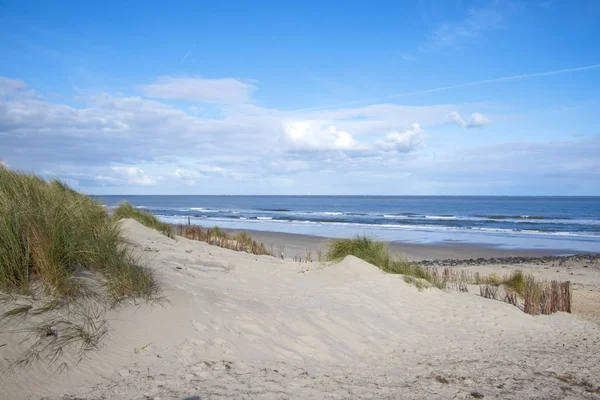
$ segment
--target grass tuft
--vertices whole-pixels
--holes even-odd
[[[431,274],[426,269],[419,265],[410,262],[405,258],[395,258],[390,255],[387,244],[384,242],[371,239],[365,236],[357,236],[351,239],[333,239],[329,241],[329,247],[326,257],[328,261],[338,261],[349,255],[352,255],[376,266],[386,272],[394,274],[399,274],[419,279],[420,280],[409,280],[408,283],[414,283],[424,280],[436,286],[441,287],[437,282],[433,282]]]
[[[131,218],[150,228],[155,229],[169,237],[172,237],[171,229],[170,225],[161,221],[154,215],[152,213],[141,210],[134,207],[129,202],[123,201],[112,211],[112,218],[116,220]]]
[[[510,290],[522,296],[523,296],[525,292],[525,288],[526,278],[522,271],[516,269],[508,278],[503,281],[503,284],[507,286]]]

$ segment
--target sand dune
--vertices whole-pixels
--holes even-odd
[[[30,398],[217,399],[284,399],[477,398],[599,398],[594,391],[600,384],[600,326],[571,314],[531,317],[511,305],[466,293],[447,292],[434,289],[420,291],[404,282],[401,276],[387,274],[360,260],[349,256],[339,264],[298,263],[240,253],[181,238],[170,239],[129,219],[123,223],[128,237],[146,263],[156,270],[169,302],[159,305],[129,305],[105,312],[110,328],[101,348],[88,354],[78,365],[74,356],[64,355],[70,368],[58,376],[42,364],[9,370],[0,376],[1,398],[13,399]],[[27,345],[19,345],[20,332],[0,335],[0,356],[10,361]]]

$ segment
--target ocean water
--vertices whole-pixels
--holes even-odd
[[[456,196],[96,196],[109,208],[124,200],[141,209],[147,210],[167,222],[186,223],[189,216],[192,223],[207,226],[305,234],[332,237],[349,237],[359,233],[390,241],[406,241],[416,243],[474,243],[504,248],[559,249],[574,251],[600,252],[600,197],[528,197]]]

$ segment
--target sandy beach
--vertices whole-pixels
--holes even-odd
[[[508,304],[480,297],[477,292],[462,293],[434,289],[418,290],[397,275],[386,274],[375,267],[351,256],[336,264],[298,262],[237,252],[182,238],[171,239],[130,219],[123,222],[127,237],[140,257],[156,272],[167,300],[161,304],[123,304],[102,314],[110,327],[98,348],[87,352],[80,362],[75,349],[65,349],[62,373],[42,362],[23,367],[8,364],[27,348],[23,332],[3,332],[0,336],[2,398],[11,399],[247,399],[454,398],[541,399],[598,398],[600,370],[600,317],[596,306],[600,289],[600,263],[551,265],[522,264],[517,267],[546,278],[570,278],[575,284],[575,312],[533,317]],[[463,267],[501,273],[517,266],[497,265]]]
[[[403,256],[412,261],[451,259],[461,259],[503,257],[539,257],[577,253],[576,251],[570,250],[534,249],[506,249],[492,246],[488,244],[466,243],[446,243],[422,244],[403,242],[390,242],[389,247],[391,252],[399,256]],[[330,238],[318,236],[255,230],[246,230],[255,240],[265,243],[270,249],[271,245],[275,253],[280,255],[282,250],[285,258],[292,258],[301,256],[304,260],[306,253],[306,249],[310,250],[313,257],[317,254],[319,249],[325,251]],[[224,229],[231,233],[238,231],[233,229]],[[204,226],[209,228],[212,226]]]

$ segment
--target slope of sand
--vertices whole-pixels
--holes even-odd
[[[240,253],[181,238],[170,239],[129,219],[123,223],[128,237],[146,263],[155,269],[169,301],[161,306],[130,305],[106,312],[110,328],[101,348],[88,354],[79,364],[69,364],[68,370],[58,375],[42,365],[11,369],[0,376],[1,398],[170,399],[340,399],[359,398],[372,399],[473,398],[477,397],[509,399],[599,398],[593,391],[600,385],[600,327],[575,315],[529,316],[513,306],[474,295],[430,289],[421,292],[405,283],[400,276],[386,274],[358,259],[349,257],[339,264],[327,265],[298,263]],[[0,357],[10,359],[24,349],[18,345],[19,333],[0,334]],[[74,361],[68,353],[64,356],[68,362]]]

